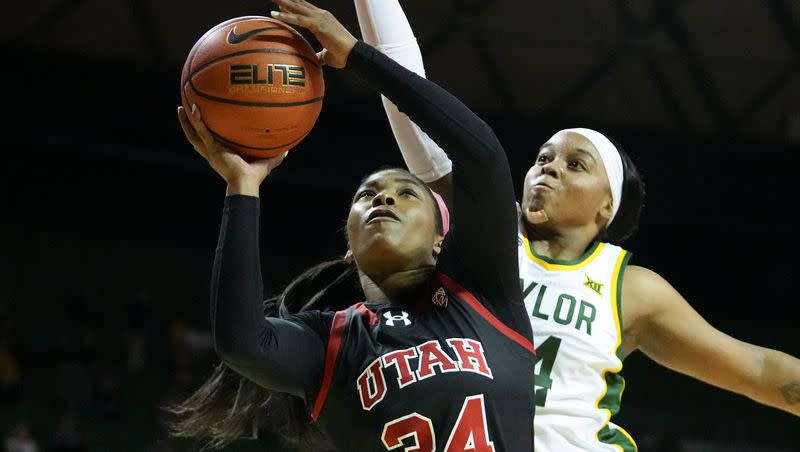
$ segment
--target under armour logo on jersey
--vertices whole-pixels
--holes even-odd
[[[395,326],[395,322],[403,322],[403,326],[407,326],[411,325],[411,321],[409,319],[409,314],[402,310],[400,315],[394,315],[391,311],[387,311],[382,315],[386,320],[386,326]]]
[[[597,282],[593,280],[587,275],[585,275],[587,280],[582,284],[587,287],[598,294],[598,295],[602,296],[602,289],[604,285],[604,284]]]

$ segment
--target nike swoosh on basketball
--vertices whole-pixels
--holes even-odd
[[[281,29],[281,27],[268,27],[256,29],[240,34],[236,34],[235,27],[230,30],[227,36],[227,42],[230,44],[237,44],[247,40],[256,35],[269,30]]]

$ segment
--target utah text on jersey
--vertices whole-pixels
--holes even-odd
[[[447,353],[438,340],[431,340],[416,346],[390,352],[378,357],[361,373],[356,382],[363,410],[368,411],[382,401],[389,389],[384,373],[385,369],[394,368],[397,375],[394,383],[397,389],[401,389],[417,382],[443,373],[456,372],[473,372],[492,379],[492,371],[487,362],[482,345],[479,341],[463,338],[450,338],[445,340],[453,354],[452,357]]]

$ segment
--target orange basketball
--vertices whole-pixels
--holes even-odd
[[[228,20],[212,28],[195,43],[186,60],[181,77],[181,91],[183,107],[189,112],[192,104],[197,104],[207,127],[215,137],[238,153],[260,158],[276,156],[296,146],[312,129],[321,111],[324,94],[323,73],[313,49],[306,39],[290,26],[274,19],[258,16],[246,16]]]

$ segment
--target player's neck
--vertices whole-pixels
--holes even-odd
[[[426,290],[429,281],[435,269],[431,267],[424,267],[415,269],[392,273],[386,275],[372,276],[359,272],[360,281],[367,301],[374,303],[384,303],[392,305],[404,305],[414,302],[419,296],[421,291]]]
[[[526,234],[530,242],[531,247],[536,254],[540,256],[556,260],[567,261],[572,261],[580,258],[585,254],[586,250],[594,240],[594,233],[583,228],[563,228],[556,231],[550,230],[546,230],[540,227],[532,227],[526,223]]]

